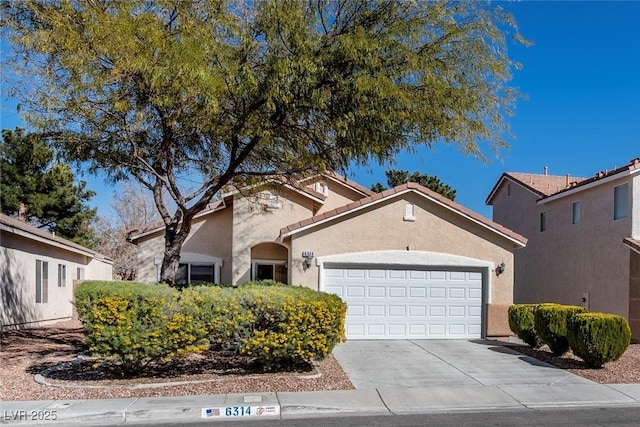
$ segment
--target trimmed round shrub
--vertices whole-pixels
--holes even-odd
[[[512,332],[532,348],[536,348],[541,347],[542,343],[535,329],[535,323],[534,314],[537,308],[541,304],[512,304],[508,310],[508,315],[509,325]]]
[[[586,308],[579,306],[575,306],[555,304],[541,304],[535,311],[534,317],[535,321],[535,328],[542,342],[548,345],[551,350],[557,357],[567,352],[570,348],[567,336],[567,328],[568,320],[575,314],[587,312]]]
[[[573,353],[584,360],[589,367],[600,367],[606,363],[620,358],[629,346],[631,335],[629,324],[625,318],[617,315],[601,313],[579,313],[570,318],[568,322],[568,340]]]

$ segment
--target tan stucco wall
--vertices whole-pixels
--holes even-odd
[[[225,283],[231,283],[233,260],[231,256],[232,218],[232,205],[227,208],[195,219],[192,224],[192,228],[182,248],[181,253],[189,253],[206,255],[222,259],[222,266],[220,270],[220,282]],[[156,283],[164,249],[164,230],[142,238],[138,241],[138,281],[145,283]]]
[[[316,257],[367,251],[402,250],[433,252],[460,256],[486,261],[495,265],[504,261],[507,267],[506,272],[497,277],[493,271],[489,272],[491,293],[490,297],[484,299],[494,304],[511,304],[513,299],[512,289],[513,281],[513,244],[506,239],[443,208],[435,205],[420,196],[409,193],[401,197],[361,210],[358,216],[354,213],[318,226],[308,231],[299,232],[289,238],[292,250],[291,277],[293,285],[300,285],[319,290],[319,267],[314,264],[308,270],[304,270],[304,261],[301,255],[302,251],[312,250]],[[415,204],[415,222],[403,221],[407,201]],[[507,320],[505,311],[502,316],[494,314],[491,323],[498,330],[503,330]],[[486,335],[493,335],[494,330],[488,330]]]
[[[516,268],[514,298],[516,303],[541,302],[552,302],[581,305],[584,293],[588,299],[586,304],[590,310],[613,313],[628,317],[629,274],[630,250],[622,244],[623,238],[631,235],[633,210],[626,219],[613,220],[613,187],[631,181],[629,176],[569,195],[557,200],[538,205],[522,195],[529,192],[512,183],[512,195],[510,199],[506,196],[506,188],[501,188],[493,203],[494,220],[528,237],[527,247],[515,253]],[[578,201],[581,205],[581,221],[577,224],[572,224],[572,204]],[[546,231],[539,232],[539,214],[546,211]]]
[[[282,190],[279,195],[279,208],[266,208],[258,203],[252,198],[239,198],[234,201],[233,222],[232,251],[233,267],[231,283],[238,284],[251,280],[251,248],[258,244],[268,242],[279,242],[279,236],[281,228],[312,216],[313,209],[312,202],[307,198],[292,191]],[[264,199],[268,199],[266,190]]]
[[[77,268],[85,269],[85,280],[111,280],[112,267],[109,263],[92,259],[86,256],[11,233],[1,231],[0,238],[2,245],[0,249],[0,326],[68,319],[72,317],[73,281],[77,278]],[[48,303],[36,303],[36,260],[48,262]],[[58,287],[58,268],[60,264],[66,266],[66,281],[63,287]]]
[[[320,214],[348,204],[354,201],[359,200],[365,196],[334,181],[328,179],[324,180],[328,185],[329,191],[328,195],[323,204],[316,213]]]

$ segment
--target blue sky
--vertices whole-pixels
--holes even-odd
[[[486,164],[472,157],[466,157],[451,146],[436,145],[434,150],[420,148],[416,154],[400,154],[395,165],[352,168],[348,177],[368,187],[375,182],[387,183],[383,172],[389,168],[419,171],[436,176],[457,190],[456,201],[491,219],[491,208],[484,204],[486,197],[501,174],[506,171],[541,173],[546,165],[550,174],[588,177],[602,170],[610,170],[640,156],[640,2],[544,2],[498,3],[514,14],[523,35],[535,44],[528,48],[510,43],[510,58],[523,64],[522,71],[514,71],[513,86],[528,97],[518,102],[515,116],[508,119],[516,138],[510,140],[512,148],[501,152],[499,159],[490,155],[490,163]],[[109,202],[115,189],[106,185],[100,177],[81,176],[98,195],[91,201],[104,216],[110,213]],[[11,100],[2,99],[0,127],[9,129],[22,124],[11,107]]]

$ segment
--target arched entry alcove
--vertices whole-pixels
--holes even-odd
[[[251,266],[252,264],[251,274],[252,280],[274,280],[283,283],[288,283],[288,250],[285,246],[271,242],[266,242],[255,245],[251,249]]]

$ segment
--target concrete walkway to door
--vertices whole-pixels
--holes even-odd
[[[333,353],[356,389],[401,388],[418,388],[438,386],[480,386],[575,384],[593,384],[593,382],[514,351],[495,341],[475,340],[365,340],[363,341],[349,341],[338,346]]]

